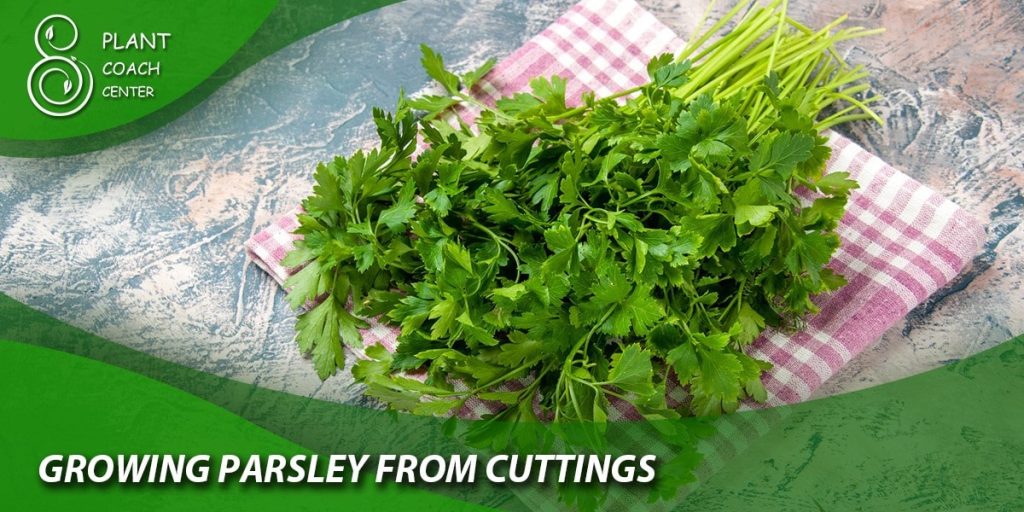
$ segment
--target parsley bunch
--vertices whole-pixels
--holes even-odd
[[[788,18],[778,0],[760,8],[747,0],[693,40],[678,56],[662,55],[648,64],[650,83],[603,99],[587,93],[578,107],[567,105],[562,77],[536,77],[526,91],[484,106],[468,93],[494,63],[461,75],[448,71],[439,55],[423,46],[423,65],[444,93],[399,100],[393,113],[373,110],[381,147],[337,158],[316,168],[314,193],[304,201],[296,247],[284,264],[303,268],[286,283],[293,307],[314,305],[299,316],[297,340],[324,379],[344,364],[343,345],[361,347],[360,330],[371,316],[402,329],[395,354],[373,345],[351,371],[371,395],[397,409],[432,415],[451,413],[472,397],[506,404],[499,418],[534,419],[537,412],[553,421],[605,422],[610,399],[626,400],[649,418],[675,418],[682,414],[712,415],[735,410],[743,398],[766,399],[760,376],[770,365],[743,352],[767,325],[788,326],[817,309],[810,297],[842,287],[844,279],[825,267],[839,243],[835,230],[854,182],[844,173],[822,174],[830,150],[819,132],[838,123],[875,116],[867,106],[863,70],[849,67],[833,49],[837,42],[872,33],[858,28],[834,31],[841,19],[816,32]],[[691,398],[682,409],[666,404],[666,385],[674,378],[687,388]],[[481,110],[474,129],[447,114],[457,104]],[[795,190],[802,187],[816,193],[814,201],[801,201]],[[711,37],[735,20],[735,27],[711,43]],[[427,149],[412,158],[419,137]]]

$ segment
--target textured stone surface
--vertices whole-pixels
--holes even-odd
[[[571,6],[570,1],[456,2],[408,0],[325,30],[291,45],[242,74],[194,110],[160,130],[115,148],[76,156],[42,160],[0,158],[0,290],[32,306],[115,341],[210,372],[289,392],[345,401],[359,396],[344,375],[321,384],[292,341],[293,319],[276,284],[244,258],[240,243],[308,193],[315,162],[371,144],[370,107],[391,104],[399,86],[415,91],[427,82],[418,65],[418,43],[425,42],[442,51],[457,68],[509,53]],[[1022,210],[1024,114],[1020,105],[1024,89],[1024,10],[1018,2],[894,2],[818,2],[791,0],[795,16],[817,25],[847,11],[855,24],[887,27],[887,34],[840,50],[873,70],[875,91],[885,97],[878,110],[888,119],[885,127],[864,123],[840,130],[912,176],[956,200],[988,225],[989,237],[984,251],[957,281],[934,296],[823,388],[822,393],[843,392],[906,376],[979,351],[1024,331]],[[701,2],[640,1],[682,35],[688,32],[706,5]]]

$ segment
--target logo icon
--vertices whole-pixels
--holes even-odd
[[[43,19],[35,30],[35,46],[42,58],[32,68],[28,75],[27,85],[29,97],[33,104],[40,112],[53,117],[63,117],[70,116],[80,111],[90,100],[93,90],[93,74],[87,65],[68,53],[77,43],[79,34],[77,26],[69,17],[59,14],[53,14]]]

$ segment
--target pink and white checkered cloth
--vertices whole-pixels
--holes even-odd
[[[984,238],[984,228],[960,207],[894,168],[839,134],[829,133],[832,155],[825,172],[848,171],[861,187],[851,194],[848,209],[838,229],[842,242],[830,266],[848,279],[849,284],[834,294],[816,297],[822,312],[808,319],[806,327],[797,334],[767,330],[750,348],[750,355],[774,363],[774,368],[763,377],[770,406],[800,402],[925,299],[955,277],[977,252]],[[496,66],[474,93],[485,101],[527,89],[530,77],[559,75],[568,80],[567,97],[577,99],[584,90],[594,90],[599,97],[647,82],[646,63],[656,54],[679,51],[683,44],[676,34],[632,0],[584,0]],[[291,273],[280,262],[292,246],[296,222],[294,210],[248,240],[244,247],[254,262],[281,284]],[[362,333],[367,344],[380,343],[393,350],[398,330],[375,323]],[[469,416],[492,412],[494,404],[474,403],[469,408]],[[619,404],[609,417],[634,417],[634,411],[626,404]],[[686,394],[677,386],[670,391],[670,400],[679,401]]]

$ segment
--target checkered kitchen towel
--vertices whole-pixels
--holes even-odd
[[[836,293],[816,298],[822,312],[809,319],[805,328],[797,334],[767,330],[750,348],[750,355],[773,362],[774,368],[763,377],[770,406],[800,402],[926,298],[954,278],[978,251],[985,234],[981,225],[961,208],[837,133],[828,134],[833,154],[826,171],[848,171],[861,187],[851,194],[848,209],[838,230],[842,243],[830,266],[848,279],[849,284]],[[646,64],[653,55],[678,51],[684,43],[669,29],[632,0],[584,0],[494,68],[475,93],[485,101],[526,89],[530,77],[558,74],[568,80],[567,97],[576,98],[585,90],[593,90],[600,96],[647,82]],[[290,272],[279,263],[292,246],[296,212],[288,213],[246,242],[245,248],[254,262],[281,284]],[[393,350],[398,330],[376,323],[362,333],[367,343],[381,343]],[[490,412],[490,404],[473,404],[471,415]],[[684,393],[678,387],[669,393],[678,401]],[[631,417],[628,407],[611,416]]]

